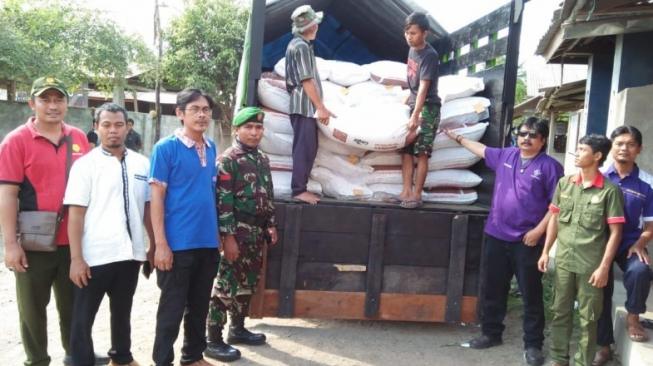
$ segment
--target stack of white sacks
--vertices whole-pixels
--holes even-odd
[[[404,102],[409,94],[406,82],[406,64],[390,61],[380,61],[361,66],[353,63],[316,58],[322,84],[325,104],[335,115],[326,126],[319,123],[319,148],[308,186],[309,191],[338,199],[353,200],[385,200],[397,196],[402,190],[401,156],[398,150],[404,146],[410,109]],[[275,66],[275,72],[263,74],[258,85],[258,97],[266,112],[264,121],[265,131],[260,147],[270,157],[275,194],[281,196],[291,195],[290,180],[292,168],[292,149],[293,133],[288,114],[289,96],[285,88],[285,60],[281,59]],[[470,204],[476,201],[478,195],[474,189],[483,180],[467,168],[478,162],[478,158],[441,133],[436,136],[423,196],[425,202]],[[487,98],[471,96],[484,89],[483,79],[463,76],[444,76],[439,78],[439,92],[442,102],[440,127],[455,129],[456,133],[477,141],[482,138],[488,125],[484,120],[488,119],[490,102]]]

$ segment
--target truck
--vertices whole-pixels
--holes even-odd
[[[484,179],[478,190],[479,200],[473,205],[426,204],[413,211],[380,202],[355,202],[324,198],[316,205],[303,204],[281,197],[275,199],[279,242],[267,251],[262,277],[250,307],[250,317],[313,318],[473,323],[477,321],[483,273],[487,270],[482,259],[485,221],[489,211],[494,175],[481,161],[471,169]],[[363,63],[382,59],[405,62],[408,50],[403,34],[403,21],[409,13],[421,10],[412,0],[253,0],[239,76],[237,105],[257,105],[256,85],[264,71],[269,71],[284,54],[291,37],[290,16],[295,7],[306,4],[325,14],[315,44],[316,57]],[[453,33],[448,33],[429,15],[430,34],[427,40],[440,54],[440,75],[464,73],[485,79],[485,90],[479,94],[491,99],[489,126],[482,142],[489,146],[501,147],[507,144],[510,136],[517,72],[519,44],[524,0],[514,0]]]

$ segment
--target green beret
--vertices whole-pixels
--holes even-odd
[[[234,127],[238,127],[246,123],[251,122],[263,123],[264,114],[261,108],[257,107],[245,107],[240,110],[234,117],[232,124]]]

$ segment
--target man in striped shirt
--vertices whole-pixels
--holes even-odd
[[[303,5],[294,10],[291,16],[293,37],[288,46],[286,52],[286,86],[290,96],[289,114],[294,134],[293,143],[293,168],[291,184],[293,198],[312,204],[318,204],[319,196],[307,191],[307,183],[316,156],[318,144],[317,133],[317,121],[327,125],[332,114],[323,104],[322,88],[311,41],[315,40],[318,29],[318,24],[322,21],[323,13],[314,11],[310,5]]]

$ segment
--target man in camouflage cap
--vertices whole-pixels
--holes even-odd
[[[262,345],[266,340],[265,335],[250,333],[244,326],[244,319],[247,315],[250,300],[259,280],[262,266],[264,245],[267,240],[273,246],[277,241],[273,197],[273,188],[268,157],[258,150],[258,145],[263,135],[263,120],[264,114],[259,107],[245,107],[235,116],[232,124],[235,129],[235,140],[233,146],[227,149],[219,158],[218,207],[220,227],[224,252],[219,264],[218,272],[210,304],[208,320],[208,345],[204,355],[225,362],[232,361],[240,358],[240,352],[223,341],[222,330],[227,320],[227,311],[231,318],[227,342],[233,344]]]

